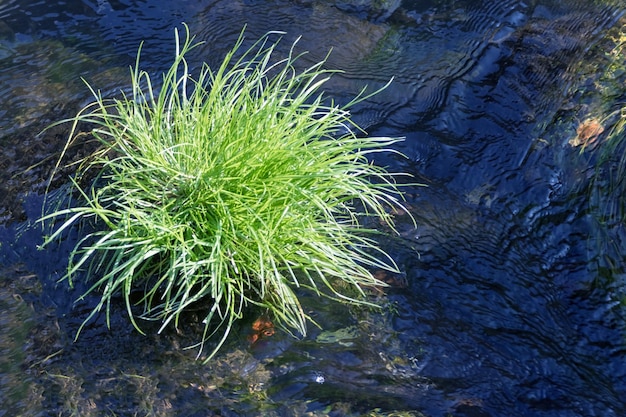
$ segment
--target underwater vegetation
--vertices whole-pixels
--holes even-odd
[[[41,217],[41,223],[54,224],[42,247],[61,239],[71,229],[87,224],[70,257],[64,279],[72,286],[78,278],[90,282],[82,298],[97,292],[99,301],[82,326],[104,309],[108,321],[112,299],[122,296],[132,325],[142,333],[138,319],[160,321],[162,331],[168,325],[178,326],[183,313],[192,307],[203,310],[204,333],[197,345],[201,354],[208,339],[213,342],[208,361],[225,342],[234,324],[252,306],[272,318],[278,326],[296,336],[306,334],[307,321],[312,321],[298,299],[303,292],[355,304],[369,304],[366,288],[385,285],[373,275],[376,270],[398,271],[393,259],[378,246],[374,236],[380,232],[366,224],[383,224],[394,230],[393,209],[403,210],[399,179],[407,174],[390,173],[370,160],[379,152],[394,152],[391,148],[400,138],[368,137],[350,120],[349,108],[375,94],[363,91],[348,104],[339,106],[323,94],[321,89],[334,71],[323,70],[324,60],[301,71],[295,70],[297,41],[290,48],[286,57],[275,59],[278,33],[268,33],[243,52],[244,32],[217,70],[203,65],[196,77],[192,76],[185,55],[199,45],[186,27],[186,38],[182,41],[176,31],[176,59],[158,84],[140,66],[141,46],[131,73],[132,90],[118,98],[106,98],[90,85],[95,101],[85,107],[73,118],[58,123],[72,123],[70,135],[57,166],[75,141],[94,138],[102,144],[98,151],[80,161],[72,182],[73,202]]]
[[[615,45],[607,55],[608,63],[598,84],[605,87],[604,92],[607,103],[604,117],[597,119],[588,119],[579,126],[578,137],[582,131],[588,134],[590,140],[584,142],[580,152],[588,150],[595,154],[594,165],[595,169],[591,189],[592,194],[591,201],[597,220],[608,230],[623,226],[626,221],[625,198],[626,184],[625,180],[626,172],[626,104],[624,100],[625,89],[624,82],[626,70],[626,26],[622,26],[610,39]]]
[[[622,264],[625,245],[626,217],[626,42],[626,26],[622,18],[622,24],[610,30],[602,53],[605,63],[598,70],[593,86],[599,93],[600,100],[591,107],[593,115],[580,122],[575,137],[568,143],[579,148],[579,158],[588,181],[582,181],[587,214],[590,221],[590,231],[588,239],[589,253],[600,254],[590,262],[598,271],[593,286],[605,288],[609,291],[608,302],[615,306],[626,307],[626,282]]]

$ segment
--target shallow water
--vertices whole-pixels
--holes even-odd
[[[66,5],[12,0],[0,4],[0,196],[0,218],[1,304],[3,311],[0,350],[11,360],[0,363],[0,415],[188,415],[388,415],[393,411],[426,416],[616,416],[626,415],[626,322],[622,302],[624,295],[623,230],[599,228],[588,200],[594,152],[581,153],[568,144],[581,120],[607,114],[626,99],[624,70],[605,76],[612,37],[625,23],[626,8],[618,2],[562,1],[270,1],[81,1]],[[31,223],[40,215],[43,187],[68,129],[59,127],[38,135],[49,123],[72,115],[91,98],[80,77],[108,95],[128,86],[128,66],[133,64],[139,42],[144,41],[142,67],[157,74],[168,66],[174,53],[173,28],[185,21],[205,44],[194,52],[192,62],[217,65],[246,23],[249,40],[272,30],[285,31],[284,49],[300,35],[299,49],[310,51],[302,65],[320,60],[333,48],[327,66],[346,71],[333,78],[329,91],[338,102],[348,100],[366,84],[375,89],[395,77],[390,87],[354,110],[354,119],[371,133],[406,136],[399,148],[409,159],[386,157],[375,162],[410,172],[429,187],[409,188],[407,198],[418,228],[400,218],[401,237],[381,242],[400,264],[407,284],[384,295],[385,313],[347,310],[318,300],[307,300],[321,326],[300,342],[280,333],[250,346],[246,321],[216,360],[204,366],[194,360],[197,352],[180,349],[196,340],[198,323],[192,311],[185,329],[144,337],[132,330],[121,307],[114,310],[110,332],[101,318],[86,328],[78,341],[71,340],[94,300],[73,304],[81,290],[58,282],[72,241],[46,251],[35,251],[42,232]],[[71,150],[77,157],[86,149]]]

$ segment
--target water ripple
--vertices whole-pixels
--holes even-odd
[[[387,297],[398,313],[380,323],[370,317],[357,323],[363,331],[343,344],[315,343],[316,332],[301,342],[282,339],[245,356],[233,393],[223,395],[231,386],[214,387],[210,376],[200,385],[197,364],[184,371],[186,389],[181,388],[180,369],[150,371],[146,378],[177,393],[170,396],[176,407],[206,407],[207,396],[234,416],[231,406],[241,399],[240,387],[250,375],[271,387],[266,391],[275,403],[303,400],[314,410],[337,401],[353,403],[360,411],[374,407],[418,409],[429,415],[617,416],[625,414],[626,376],[624,337],[626,327],[619,286],[606,256],[587,238],[595,232],[583,191],[588,181],[588,161],[572,157],[576,153],[551,135],[568,90],[577,86],[580,59],[624,13],[623,5],[602,6],[586,1],[473,1],[437,2],[405,1],[378,20],[366,19],[360,8],[339,7],[335,1],[225,1],[89,0],[62,3],[13,0],[0,4],[0,80],[3,187],[12,182],[14,173],[58,151],[60,132],[37,141],[33,133],[55,118],[71,115],[90,95],[80,80],[81,75],[111,96],[128,85],[128,71],[140,42],[144,40],[142,67],[155,75],[169,66],[174,53],[173,28],[185,21],[203,44],[188,57],[194,69],[202,62],[217,66],[246,25],[246,45],[268,31],[285,31],[278,55],[286,54],[291,43],[301,36],[296,51],[309,51],[300,63],[306,67],[328,56],[327,68],[344,70],[328,84],[328,95],[338,102],[349,100],[366,85],[373,90],[395,79],[387,89],[353,109],[354,119],[371,133],[406,136],[398,148],[409,158],[381,157],[375,163],[405,170],[430,187],[407,189],[408,204],[419,225],[400,224],[403,236],[389,245],[406,275],[407,288],[390,289]],[[73,310],[67,291],[56,283],[52,265],[61,270],[59,253],[33,251],[39,232],[31,227],[24,232],[2,229],[6,241],[16,242],[3,246],[5,262],[23,261],[42,276],[50,275],[43,298],[56,306],[67,328],[77,327],[84,304]],[[154,363],[132,353],[145,348],[169,366],[180,366],[181,357],[165,359],[151,346],[121,338],[116,346],[103,337],[104,325],[90,330],[98,342],[87,339],[58,364],[66,368],[81,362],[72,372],[92,376],[86,352],[97,345],[106,367],[117,366],[113,353],[151,369]],[[310,308],[326,328],[354,326],[354,317],[332,311],[322,300]],[[38,190],[41,176],[19,190]],[[13,192],[15,205],[35,206]],[[98,390],[93,385],[82,388],[88,396]],[[245,416],[251,405],[243,403],[238,410]],[[44,392],[50,402],[62,395]]]

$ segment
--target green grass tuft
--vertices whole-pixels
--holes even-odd
[[[362,287],[382,284],[372,274],[370,269],[398,270],[394,262],[371,238],[377,231],[362,225],[365,218],[375,217],[393,229],[392,207],[402,207],[396,176],[371,163],[367,157],[376,152],[395,152],[389,148],[400,138],[357,136],[362,133],[350,119],[349,108],[374,94],[362,93],[344,107],[333,104],[319,91],[333,72],[322,68],[324,61],[298,72],[293,65],[299,58],[293,44],[287,57],[274,62],[275,46],[267,34],[242,54],[243,34],[216,71],[204,65],[195,79],[191,77],[185,55],[197,45],[185,25],[186,38],[182,43],[176,31],[176,59],[157,90],[148,74],[139,67],[141,46],[132,73],[132,92],[117,99],[107,99],[89,86],[96,100],[69,120],[74,124],[63,155],[77,135],[79,123],[94,126],[90,133],[102,143],[102,149],[81,162],[76,178],[96,177],[91,186],[80,188],[78,179],[73,181],[82,198],[78,204],[42,217],[42,221],[61,220],[60,225],[43,244],[63,238],[63,231],[87,219],[100,225],[78,242],[70,257],[66,279],[71,283],[85,273],[92,283],[85,295],[99,290],[101,299],[84,323],[105,308],[108,322],[111,298],[119,294],[124,297],[129,317],[140,332],[136,317],[161,321],[163,327],[178,324],[182,311],[199,302],[206,306],[205,329],[200,346],[213,335],[218,340],[208,359],[222,346],[233,325],[248,305],[266,309],[285,330],[305,335],[308,317],[297,296],[298,287],[348,303],[368,303]],[[131,291],[142,290],[141,301],[131,300]]]

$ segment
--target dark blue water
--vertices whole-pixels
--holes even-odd
[[[25,300],[39,329],[17,339],[12,336],[20,326],[3,326],[0,349],[17,354],[21,367],[0,367],[0,415],[266,415],[388,415],[394,411],[429,416],[626,416],[626,329],[623,232],[618,224],[609,229],[599,223],[594,206],[613,195],[590,197],[596,155],[568,145],[582,119],[605,116],[626,101],[624,55],[618,56],[618,69],[607,75],[612,39],[625,22],[626,7],[619,2],[563,1],[400,1],[378,2],[326,0],[278,1],[91,1],[57,2],[4,1],[0,6],[0,150],[2,217],[0,256],[6,278],[0,299],[17,322],[26,313],[13,294],[36,294]],[[65,138],[63,128],[36,136],[50,122],[71,116],[91,98],[80,77],[109,95],[129,86],[128,66],[133,64],[139,43],[144,41],[142,67],[156,74],[168,67],[174,54],[173,31],[184,21],[204,44],[191,57],[192,63],[217,65],[245,26],[250,41],[270,30],[285,31],[283,49],[300,36],[299,49],[310,51],[302,65],[320,61],[332,47],[328,67],[345,71],[332,79],[329,91],[337,101],[347,101],[366,85],[376,89],[395,77],[390,87],[354,110],[354,119],[371,133],[407,137],[399,148],[409,159],[387,157],[374,161],[410,173],[429,186],[407,189],[408,206],[418,222],[417,229],[400,217],[401,237],[381,241],[403,270],[406,287],[388,291],[384,313],[346,310],[316,299],[306,301],[323,329],[315,329],[301,342],[279,334],[252,347],[246,342],[246,321],[218,359],[205,366],[193,360],[196,352],[180,350],[195,339],[193,312],[184,331],[143,337],[133,332],[122,311],[114,314],[111,332],[100,318],[75,343],[71,340],[89,308],[89,301],[72,304],[80,292],[57,283],[70,245],[37,253],[41,231],[28,223],[38,217],[50,163],[23,171],[41,160],[53,161]]]

